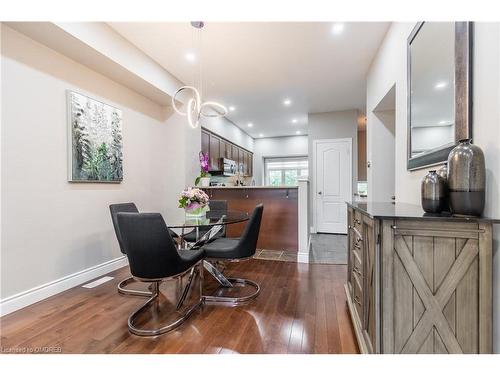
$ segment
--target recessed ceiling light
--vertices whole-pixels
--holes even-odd
[[[248,123],[247,126],[249,127],[253,127],[253,123]]]
[[[345,26],[344,23],[334,23],[332,26],[331,30],[332,34],[337,35],[341,34],[344,30]]]
[[[435,84],[435,89],[441,89],[445,88],[448,84],[446,81],[440,81]]]
[[[236,108],[233,106],[229,106],[229,111],[235,111]]]
[[[291,99],[287,98],[285,100],[284,98],[283,104],[286,106],[290,106],[292,102],[291,103]]]
[[[299,135],[301,134],[301,131],[296,131],[296,134]]]
[[[263,134],[261,133],[260,132],[259,137],[263,137]]]
[[[292,123],[297,123],[297,119],[293,118],[295,119],[292,119]]]
[[[185,56],[186,60],[190,62],[194,62],[196,59],[196,55],[194,53],[190,52],[187,52]]]

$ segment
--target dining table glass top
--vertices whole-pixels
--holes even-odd
[[[211,210],[207,212],[206,211],[206,215],[202,217],[197,217],[189,216],[185,215],[183,219],[177,220],[167,223],[168,228],[192,228],[209,226],[213,226],[217,224],[225,225],[238,223],[247,221],[249,217],[248,213],[240,211],[235,210],[219,211],[215,210]],[[219,224],[219,221],[222,217],[222,220]]]

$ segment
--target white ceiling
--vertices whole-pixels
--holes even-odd
[[[343,31],[337,35],[331,32],[333,23],[315,22],[292,23],[278,22],[246,22],[233,23],[215,22],[206,24],[202,32],[202,42],[203,94],[204,100],[215,100],[237,108],[226,117],[254,138],[276,136],[295,135],[297,131],[307,134],[307,113],[352,109],[365,109],[366,84],[365,79],[372,60],[387,30],[389,23],[345,23]],[[185,84],[194,84],[200,59],[196,34],[189,23],[134,23],[110,23],[111,27],[155,60]],[[185,57],[190,52],[196,56],[194,62],[189,62]],[[287,107],[283,105],[284,98],[288,98],[293,102]],[[250,122],[254,125],[250,128],[246,125]]]

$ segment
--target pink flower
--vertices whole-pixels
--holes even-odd
[[[200,151],[199,156],[200,165],[202,172],[203,172],[207,173],[209,169],[209,158],[208,154],[204,154],[204,153]]]

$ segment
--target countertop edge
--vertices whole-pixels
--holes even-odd
[[[298,186],[211,186],[209,187],[198,187],[201,189],[298,189]]]
[[[397,219],[404,220],[420,219],[421,220],[448,220],[464,222],[487,222],[493,224],[500,224],[500,219],[496,219],[487,217],[467,217],[448,215],[432,215],[424,216],[425,212],[420,215],[410,214],[375,214],[364,208],[359,206],[359,203],[366,204],[385,204],[398,205],[398,203],[388,202],[358,202],[346,201],[347,206],[361,211],[372,219],[391,220]],[[399,203],[400,206],[414,207],[416,208],[421,206],[408,203]]]

